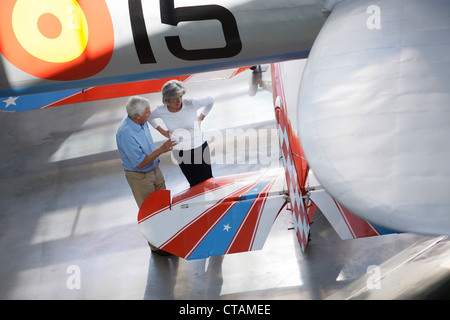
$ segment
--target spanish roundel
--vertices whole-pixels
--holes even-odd
[[[92,76],[104,69],[111,59],[114,47],[114,31],[111,17],[105,0],[2,0],[2,10],[0,14],[0,52],[11,63],[23,71],[39,78],[62,81],[79,80]]]

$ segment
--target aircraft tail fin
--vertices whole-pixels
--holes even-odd
[[[293,124],[290,119],[296,118],[289,115],[286,100],[291,98],[285,96],[283,77],[282,64],[272,64],[272,78],[274,97],[274,101],[276,120],[278,125],[279,141],[290,199],[290,207],[296,235],[302,251],[304,251],[308,243],[310,228],[310,222],[315,209],[308,205],[311,203],[305,203],[303,197],[306,193],[305,189],[308,173],[308,164],[304,156],[300,141],[297,134],[293,130]],[[296,75],[301,77],[301,69]]]
[[[211,256],[258,250],[262,248],[273,224],[279,213],[286,203],[285,181],[283,171],[278,169],[211,178],[170,198],[170,190],[155,191],[147,197],[140,209],[138,216],[139,227],[145,238],[156,247],[187,260],[200,259]]]

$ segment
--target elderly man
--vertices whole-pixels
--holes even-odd
[[[127,113],[118,129],[116,136],[116,140],[126,178],[139,208],[147,196],[156,190],[165,189],[165,181],[162,173],[159,167],[160,155],[171,150],[176,143],[170,139],[165,142],[158,148],[155,147],[149,128],[147,121],[151,113],[148,100],[141,97],[135,96],[129,98],[126,107]],[[152,251],[159,254],[165,254],[165,252],[148,243]]]

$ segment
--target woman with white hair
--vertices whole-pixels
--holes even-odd
[[[149,120],[153,127],[165,136],[174,139],[179,143],[174,148],[174,156],[191,187],[212,177],[210,154],[208,144],[204,137],[200,124],[209,113],[212,108],[215,100],[211,96],[195,99],[187,99],[183,98],[186,92],[185,86],[182,82],[175,80],[171,80],[164,84],[162,88],[162,100],[164,104],[156,108],[152,113]],[[164,122],[168,130],[163,129],[154,119],[159,118]]]

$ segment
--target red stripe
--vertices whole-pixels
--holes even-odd
[[[349,222],[346,218],[346,216],[343,211],[343,210],[339,204],[339,202],[338,204],[334,198],[333,199],[333,200],[336,206],[340,213],[342,218],[346,225],[348,229],[352,235],[353,238],[356,238],[356,236]]]
[[[157,190],[149,195],[144,201],[141,206],[138,213],[138,224],[161,212],[170,208],[170,190]]]
[[[368,222],[356,216],[344,207],[342,206],[333,199],[341,214],[348,228],[352,234],[353,238],[358,238],[374,236],[380,235],[380,233]]]
[[[157,79],[140,81],[95,87],[83,89],[80,92],[54,102],[41,108],[46,108],[70,104],[114,98],[128,96],[160,92],[163,84],[170,80],[175,79],[180,81],[187,82],[193,75],[183,75],[185,76],[172,77],[161,79]],[[230,78],[231,78],[249,68],[248,67],[236,69]]]
[[[250,251],[253,245],[254,239],[256,235],[258,228],[261,216],[262,211],[267,200],[267,194],[270,190],[278,177],[276,177],[266,185],[257,196],[238,229],[226,252],[227,253],[233,253]]]
[[[45,108],[64,105],[67,104],[81,103],[91,101],[127,96],[151,93],[160,91],[164,83],[170,80],[175,79],[181,81],[186,81],[191,75],[186,76],[174,77],[162,79],[147,80],[127,83],[123,83],[111,85],[94,87],[85,89],[76,94],[70,96],[64,99],[62,99],[46,106]]]
[[[204,194],[221,189],[236,183],[244,179],[255,176],[260,175],[260,172],[251,172],[247,173],[239,174],[229,176],[221,177],[211,178],[201,183],[183,191],[174,196],[172,201],[172,205],[178,204],[179,202],[186,201]]]
[[[178,194],[173,197],[172,205],[175,205],[181,202],[187,201],[191,199],[226,187],[234,184],[236,181],[228,179],[223,179],[219,180],[215,178],[211,178],[207,180],[184,191]]]

